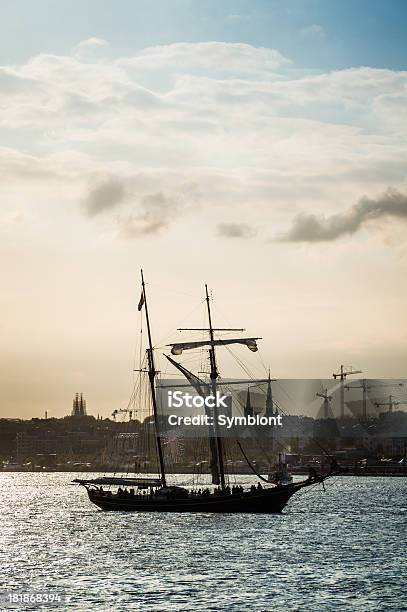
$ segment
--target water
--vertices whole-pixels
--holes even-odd
[[[295,495],[282,515],[240,515],[103,513],[91,505],[83,488],[69,485],[75,474],[1,473],[0,577],[3,609],[12,609],[5,603],[9,593],[54,594],[62,599],[53,609],[88,611],[110,610],[171,611],[296,611],[325,612],[343,610],[397,612],[407,609],[406,592],[406,478],[364,478],[344,477],[328,483],[326,494],[319,485]],[[23,610],[49,609],[45,604],[19,604],[17,608]]]

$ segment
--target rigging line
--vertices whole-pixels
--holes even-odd
[[[230,353],[235,359],[242,368],[245,373],[250,377],[255,378],[255,375],[245,366],[244,366],[242,361],[238,356],[234,354],[230,348],[230,347],[226,346]],[[261,364],[264,369],[264,370],[267,375],[268,369],[268,368],[264,362],[260,351],[257,351],[257,356],[259,359]],[[219,310],[217,306],[217,311],[218,309],[224,317],[225,315],[220,308]],[[217,338],[220,339],[220,337],[218,334]]]
[[[295,402],[293,398],[290,395],[284,386],[280,383],[278,379],[275,381],[277,385],[286,396],[287,396],[288,400],[294,404]]]
[[[256,436],[253,438],[259,448],[265,456],[268,461],[271,462],[271,460],[263,446],[260,442],[258,437]],[[288,441],[285,443],[278,441],[277,443],[280,448],[285,451],[289,449],[289,445]],[[244,410],[244,400],[239,400],[236,396],[235,398],[241,411]],[[275,404],[279,410],[284,416],[288,416],[278,403],[274,400]],[[267,394],[261,389],[263,396]],[[249,373],[249,377],[253,378],[252,377]]]
[[[252,464],[246,455],[246,454],[239,440],[236,440],[237,444],[240,449],[243,456],[246,461],[247,464],[254,474],[260,479],[268,484],[270,484],[268,480],[262,476],[261,475]]]
[[[202,304],[205,300],[203,298],[199,303],[194,305],[192,309],[182,318],[181,323],[177,323],[181,328],[190,318],[195,312]],[[154,345],[154,349],[162,348],[166,345],[164,343],[168,342],[174,335],[174,331],[170,331],[165,337],[160,337],[160,341]]]
[[[156,287],[165,291],[167,291],[173,293],[190,297],[196,298],[200,299],[198,298],[202,297],[195,294],[193,294],[176,290],[175,289],[163,286],[160,284],[149,282],[145,282],[146,286],[151,286]]]
[[[245,366],[243,362],[241,362],[237,356],[233,354],[232,350],[228,347],[226,347],[234,358],[238,361],[245,373],[249,378],[250,379],[254,381],[256,379],[255,375],[248,370]],[[262,396],[266,396],[266,390],[263,388],[266,383],[267,382],[257,385],[258,391],[264,395]]]
[[[225,389],[230,391],[233,397],[234,405],[237,404],[238,411],[242,414],[244,413],[245,402],[244,398],[240,399],[239,396],[239,391],[232,390],[225,384]],[[254,435],[253,439],[268,461],[271,464],[271,458],[258,437]],[[274,440],[283,451],[289,449],[289,445],[288,441],[285,443],[278,441],[274,437]],[[280,412],[284,412],[280,408],[276,403],[277,406],[280,410]]]
[[[242,359],[235,354],[231,348],[227,345],[225,345],[228,350],[230,354],[240,366],[247,375],[252,378],[256,378],[256,377],[255,373],[250,371],[249,369],[244,363]],[[260,349],[259,351],[258,349],[256,357],[260,360],[261,365],[267,375],[268,369],[265,364],[262,358]],[[221,339],[219,335],[217,335],[217,339]]]
[[[223,319],[225,322],[225,326],[228,326],[228,322],[230,321],[230,313],[229,315],[225,312],[224,312],[222,308],[219,308],[219,301],[222,301],[222,299],[219,300],[219,298],[217,296],[216,301],[216,317],[218,321],[218,317],[217,315],[220,314],[220,315],[225,318]],[[211,297],[212,301],[213,301],[212,295]]]
[[[226,347],[229,352],[235,359],[239,364],[245,373],[249,378],[255,378],[254,374],[252,374],[241,359],[236,355],[235,355],[230,347],[226,346]],[[281,413],[285,416],[289,415],[291,413],[287,413],[275,399],[274,402]],[[264,395],[266,395],[266,391],[260,387],[259,388],[260,392]],[[292,401],[288,395],[288,393],[286,393],[286,394],[290,400],[291,401]]]
[[[310,492],[311,489],[320,484],[322,484],[324,488],[324,492],[325,490],[325,486],[324,486],[327,480],[336,476],[338,476],[338,474],[329,474],[322,478],[324,478],[324,480],[317,482],[309,486],[305,489],[302,490],[302,493],[305,494],[309,492]],[[337,480],[336,480],[330,484],[334,484]]]
[[[254,441],[257,445],[257,446],[263,454],[269,464],[270,469],[271,468],[272,462],[272,458],[268,452],[269,451],[266,451],[264,447],[261,443],[259,438],[257,437],[253,437]],[[275,443],[275,440],[272,441]]]
[[[334,480],[330,482],[327,488],[331,488],[339,482],[340,482],[339,478],[339,474]]]
[[[269,371],[269,367],[267,367],[262,357],[262,355],[261,351],[258,351],[257,354],[261,364],[263,367],[266,374],[268,374]]]
[[[229,347],[230,352],[231,354],[249,377],[250,378],[255,379],[258,375],[250,370],[239,356],[232,352],[234,351]],[[260,356],[260,350],[258,350],[256,355]],[[268,371],[269,370],[267,370],[264,365],[265,371],[266,375]],[[265,392],[264,390],[264,394],[266,394]]]
[[[244,363],[238,356],[234,354],[231,348],[227,345],[225,345],[225,347],[229,353],[235,360],[249,378],[255,378],[244,364]]]

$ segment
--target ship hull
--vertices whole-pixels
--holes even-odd
[[[281,513],[292,495],[305,485],[301,483],[294,485],[283,486],[235,495],[188,496],[184,499],[172,499],[149,496],[126,497],[115,494],[107,495],[93,489],[88,489],[89,500],[104,511],[158,512],[191,512],[214,513]]]

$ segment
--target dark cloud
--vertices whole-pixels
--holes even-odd
[[[310,242],[333,241],[347,234],[354,234],[370,221],[386,217],[394,217],[407,219],[407,194],[402,193],[397,190],[389,188],[385,193],[375,199],[364,197],[355,205],[343,213],[327,217],[310,214],[300,214],[294,219],[291,229],[276,240],[288,242]]]
[[[93,217],[120,204],[125,200],[126,194],[125,188],[122,181],[113,177],[109,177],[97,182],[92,186],[82,204],[84,210],[89,217]]]
[[[167,228],[178,215],[181,207],[178,201],[161,193],[147,195],[142,199],[137,213],[126,217],[119,218],[119,237],[126,239],[133,239],[145,235],[154,235]]]
[[[222,224],[219,224],[217,230],[218,236],[230,238],[243,238],[245,239],[254,237],[256,235],[257,231],[248,224],[240,223],[226,223]]]
[[[187,209],[187,206],[179,194],[176,199],[160,192],[149,194],[142,197],[137,196],[137,183],[132,182],[129,178],[125,180],[114,177],[108,177],[94,184],[82,202],[82,206],[87,216],[94,217],[115,208],[122,203],[126,203],[127,211],[117,217],[118,233],[121,238],[132,239],[144,235],[154,235],[167,228],[181,212]]]

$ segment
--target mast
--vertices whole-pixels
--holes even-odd
[[[167,355],[164,356],[169,360],[169,362],[175,366],[185,377],[188,381],[188,386],[192,386],[202,398],[209,394],[209,388],[206,383],[183,366]],[[210,454],[211,460],[210,464],[212,479],[212,484],[220,485],[216,439],[214,435],[214,426],[210,423],[208,426]],[[212,416],[210,407],[205,405],[205,413],[208,417]],[[176,385],[177,389],[180,385]],[[161,388],[165,388],[162,385]]]
[[[188,386],[192,385],[200,395],[207,393],[205,386],[211,389],[213,396],[216,397],[217,385],[223,382],[217,383],[218,373],[215,351],[215,346],[225,346],[233,344],[245,345],[252,352],[258,351],[257,340],[262,339],[258,337],[240,338],[214,339],[214,331],[220,332],[245,331],[241,329],[221,328],[213,328],[212,321],[209,295],[206,283],[205,285],[207,309],[209,322],[209,327],[204,329],[200,328],[180,328],[179,331],[203,331],[208,332],[210,338],[198,341],[173,342],[167,345],[171,348],[171,355],[180,355],[185,351],[193,349],[208,347],[210,359],[210,375],[211,383],[201,385],[202,381],[187,370],[169,358],[170,362],[182,372],[189,382]],[[225,480],[222,441],[219,435],[217,408],[215,404],[213,416],[213,425],[210,426],[209,433],[209,441],[210,447],[212,480],[213,484],[221,484],[222,489],[225,488]],[[237,381],[236,383],[232,381],[227,384],[240,384],[247,381]],[[262,383],[267,382],[267,380],[259,380],[258,383]],[[211,427],[213,427],[213,435],[211,435]]]
[[[144,303],[146,318],[148,336],[149,348],[147,349],[148,361],[148,373],[150,385],[152,400],[155,429],[155,434],[161,474],[161,480],[163,487],[166,487],[166,480],[164,458],[162,449],[161,438],[159,432],[157,403],[155,389],[155,380],[156,372],[154,362],[153,349],[149,317],[143,272],[141,269],[142,291],[142,295]]]
[[[209,329],[211,344],[209,350],[211,372],[210,373],[212,392],[213,396],[216,397],[216,382],[218,375],[214,342],[214,336],[211,315],[210,302],[207,284],[205,284],[206,299],[208,315]],[[217,450],[219,471],[221,487],[223,490],[225,487],[225,480],[223,456],[222,440],[219,435],[217,420],[218,414],[217,408],[215,403],[214,412],[214,425],[216,440],[216,446]]]

